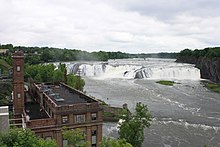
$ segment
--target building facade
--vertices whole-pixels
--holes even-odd
[[[20,87],[23,83],[22,83],[23,78],[20,77],[24,75],[23,66],[19,63],[24,63],[19,59],[24,59],[20,53],[20,58],[13,56],[13,68],[14,72],[13,77],[15,85],[14,88],[14,114],[18,114],[22,113],[23,119],[23,128],[30,128],[37,135],[45,139],[55,139],[59,147],[64,147],[68,142],[63,138],[62,133],[62,128],[72,129],[81,128],[85,136],[84,141],[88,141],[92,147],[99,147],[99,143],[101,142],[102,138],[103,109],[99,102],[94,99],[75,89],[63,83],[59,83],[53,84],[49,83],[45,84],[36,84],[33,80],[29,79],[29,87],[27,92],[21,93],[25,89]],[[22,101],[22,94],[24,95],[24,101]],[[15,81],[19,81],[22,84],[20,85]],[[16,71],[19,67],[20,65],[20,70]]]

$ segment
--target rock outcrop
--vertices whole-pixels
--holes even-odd
[[[215,58],[199,57],[200,58],[194,57],[181,57],[177,59],[176,62],[180,62],[193,64],[197,65],[195,66],[200,69],[201,78],[206,79],[208,79],[214,82],[220,83],[220,58]]]

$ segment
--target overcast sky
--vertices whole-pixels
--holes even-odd
[[[131,53],[175,52],[188,48],[192,49],[209,47],[220,46],[220,0],[0,0],[0,44],[12,43],[13,45],[58,47],[62,48],[79,49],[89,51],[97,51],[101,50],[108,51],[119,51]]]

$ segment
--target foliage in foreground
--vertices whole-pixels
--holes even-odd
[[[85,142],[85,134],[84,134],[82,129],[77,128],[77,129],[68,129],[64,127],[62,130],[62,132],[63,138],[67,140],[67,144],[66,147],[73,147],[71,146],[83,147],[90,146],[90,144],[89,142]],[[133,146],[129,143],[125,141],[125,139],[106,138],[104,137],[101,143],[100,142],[100,147],[131,147]]]
[[[176,82],[173,81],[162,80],[155,82],[158,83],[162,85],[173,86],[173,84]]]
[[[0,134],[0,146],[3,147],[58,147],[58,146],[55,141],[56,140],[49,139],[51,140],[45,140],[41,138],[39,138],[29,129],[15,128],[11,128],[9,131],[4,133]],[[70,147],[75,146],[84,147],[89,146],[89,143],[84,141],[86,139],[82,130],[78,128],[73,130],[68,130],[67,128],[63,128],[62,131],[63,138],[66,139],[68,144],[67,145],[66,147]],[[123,139],[103,138],[103,140],[100,144],[101,147],[132,147],[132,145],[128,143]]]
[[[27,129],[13,128],[14,129],[10,129],[9,132],[1,134],[0,135],[0,146],[3,147],[58,147],[55,141],[53,140],[46,140],[36,137],[34,133],[29,129]]]
[[[135,147],[141,147],[144,140],[144,130],[146,127],[148,128],[152,119],[150,112],[148,110],[147,106],[139,102],[139,103],[136,104],[135,114],[131,114],[127,111],[124,111],[122,115],[121,116],[121,120],[119,123],[119,137],[120,139],[124,139],[129,143]]]
[[[88,144],[89,143],[84,141],[85,139],[85,137],[82,130],[78,128],[73,130],[68,130],[67,128],[63,128],[62,132],[63,138],[67,140],[67,147],[76,146],[82,147],[86,147]]]
[[[132,147],[132,145],[124,140],[125,139],[121,139],[109,138],[103,138],[102,143],[101,141],[100,147]]]

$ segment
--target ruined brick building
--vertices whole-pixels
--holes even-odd
[[[100,104],[94,99],[77,90],[74,89],[63,83],[51,84],[37,84],[30,80],[29,85],[27,89],[24,88],[24,54],[21,52],[17,52],[12,55],[13,63],[13,104],[14,108],[13,112],[15,118],[22,118],[22,126],[25,128],[30,128],[37,135],[43,138],[48,139],[55,139],[58,145],[58,146],[62,147],[66,145],[67,141],[63,139],[61,130],[64,126],[69,129],[81,128],[86,136],[84,140],[90,142],[92,147],[98,147],[102,139],[102,122],[103,124],[102,108]]]

